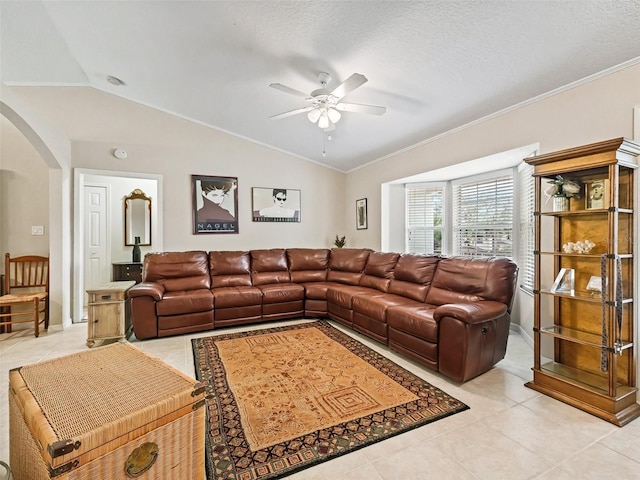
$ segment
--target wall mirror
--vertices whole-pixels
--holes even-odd
[[[135,245],[135,238],[140,236],[140,246],[151,246],[151,198],[146,196],[140,189],[135,189],[132,193],[124,198],[125,242],[125,246]]]

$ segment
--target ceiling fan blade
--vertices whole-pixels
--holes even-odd
[[[341,103],[343,102],[337,104],[335,108],[340,111],[354,112],[361,113],[366,113],[376,115],[383,115],[386,111],[385,107],[369,105],[349,103]]]
[[[269,86],[280,91],[287,93],[300,97],[304,98],[308,98],[310,96],[309,95],[300,91],[287,86],[283,85],[279,83],[273,83]]]
[[[356,73],[354,73],[347,79],[332,91],[330,94],[340,99],[349,93],[362,85],[369,80],[363,75]]]
[[[270,117],[268,118],[275,119],[280,119],[284,118],[309,111],[317,107],[311,106],[307,106],[309,107],[305,107],[286,112],[280,113],[282,114],[277,114]]]

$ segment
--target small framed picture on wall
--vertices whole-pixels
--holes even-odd
[[[363,198],[356,201],[356,226],[358,230],[366,229],[368,228],[367,207],[367,199]]]
[[[227,177],[191,175],[192,187],[192,209],[194,234],[223,233],[238,233],[238,208],[237,177]]]

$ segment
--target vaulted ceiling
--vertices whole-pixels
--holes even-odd
[[[470,122],[622,64],[640,62],[640,2],[596,0],[548,1],[477,0],[467,1],[58,1],[0,1],[0,79],[8,86],[46,87],[47,95],[55,96],[58,86],[88,87],[116,95],[346,172]],[[368,81],[345,97],[345,101],[387,107],[383,116],[344,112],[329,141],[325,132],[301,114],[273,121],[270,116],[307,105],[305,99],[268,87],[275,82],[306,93],[321,87],[317,77],[321,71],[331,74],[330,90],[356,72],[366,76]],[[71,139],[82,136],[83,118],[68,118],[60,124]],[[117,132],[105,127],[102,140],[118,141]],[[119,77],[125,84],[118,86],[108,83],[107,76]],[[29,88],[20,88],[20,94],[29,97]],[[42,109],[48,104],[39,97]]]

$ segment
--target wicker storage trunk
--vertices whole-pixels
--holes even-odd
[[[10,464],[15,480],[43,480],[47,479],[74,480],[114,480],[136,478],[143,480],[204,480],[204,431],[205,425],[204,388],[194,380],[156,358],[127,343],[118,343],[10,370],[9,389],[10,443]]]

